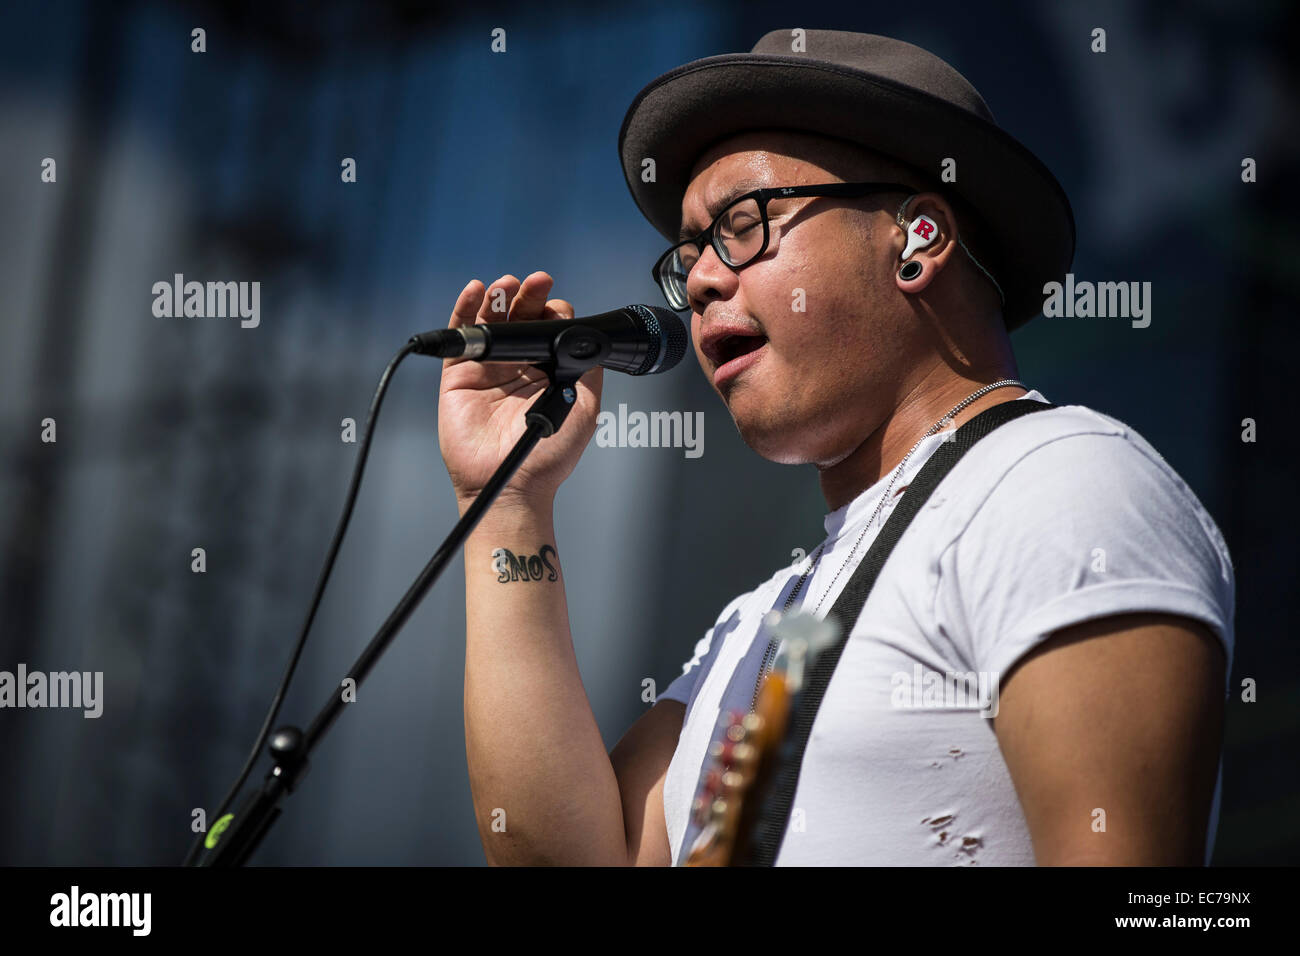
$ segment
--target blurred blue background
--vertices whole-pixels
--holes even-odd
[[[340,507],[357,446],[339,440],[343,418],[362,420],[381,368],[410,333],[442,326],[465,282],[545,269],[581,315],[660,298],[648,270],[664,243],[635,210],[616,159],[617,130],[635,93],[664,71],[698,57],[747,50],[767,30],[799,26],[886,33],[943,56],[979,88],[1000,122],[1052,168],[1077,210],[1079,278],[1152,282],[1153,323],[1138,331],[1125,320],[1037,319],[1013,337],[1023,379],[1055,402],[1087,404],[1133,425],[1183,475],[1223,530],[1236,565],[1238,646],[1232,679],[1258,679],[1259,703],[1230,699],[1217,864],[1300,860],[1296,743],[1300,733],[1300,657],[1291,620],[1297,574],[1290,421],[1296,340],[1296,65],[1278,51],[1298,25],[1294,3],[1079,3],[732,3],[664,0],[648,5],[498,3],[470,14],[407,2],[198,4],[54,2],[10,6],[0,36],[0,570],[0,669],[104,671],[104,716],[53,710],[0,710],[0,864],[171,864],[185,854],[193,808],[212,810],[243,762],[290,651]],[[578,658],[595,715],[610,748],[643,710],[642,679],[666,687],[724,604],[821,539],[823,506],[813,470],[768,464],[741,444],[726,412],[689,356],[675,373],[643,379],[607,374],[604,406],[704,412],[705,450],[590,448],[559,498],[558,527]],[[262,864],[482,864],[465,767],[463,727],[463,572],[458,560],[426,600],[316,754],[312,772],[253,861]],[[281,721],[306,725],[457,516],[436,444],[437,367],[414,358],[401,368],[387,402],[354,520]],[[180,272],[193,279],[261,281],[261,321],[155,318],[151,286]],[[1108,52],[1089,52],[1093,27],[1107,28]],[[1260,182],[1242,184],[1241,160],[1256,158]],[[357,183],[340,182],[342,158],[357,159]],[[207,550],[207,573],[190,572],[192,548]],[[192,28],[206,29],[207,53],[191,53]],[[57,159],[57,183],[40,181],[43,158]],[[1244,417],[1258,421],[1258,442],[1240,441]],[[57,444],[39,440],[45,417],[57,420]],[[490,52],[493,28],[506,29],[507,52]]]

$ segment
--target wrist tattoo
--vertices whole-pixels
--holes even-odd
[[[505,547],[493,550],[491,567],[498,575],[497,579],[500,584],[516,581],[538,581],[542,580],[553,581],[558,580],[558,573],[548,556],[557,556],[556,549],[548,544],[542,544],[538,553],[530,555],[517,555]]]

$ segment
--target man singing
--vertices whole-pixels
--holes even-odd
[[[801,29],[766,34],[750,53],[707,57],[654,79],[632,103],[618,140],[624,173],[638,207],[671,246],[652,267],[670,307],[689,313],[696,357],[751,449],[773,462],[816,465],[827,508],[825,539],[801,566],[787,567],[727,605],[701,641],[681,637],[685,670],[607,755],[581,681],[569,630],[564,577],[503,586],[492,566],[495,549],[547,554],[558,571],[565,551],[553,528],[553,498],[597,428],[602,371],[587,373],[566,426],[538,446],[466,543],[466,743],[475,814],[491,864],[672,864],[684,861],[698,832],[690,809],[720,713],[748,707],[769,655],[759,620],[774,607],[826,616],[915,476],[957,427],[999,403],[1049,401],[1019,379],[1009,333],[1042,310],[1045,283],[1062,280],[1074,256],[1074,223],[1068,200],[1049,170],[997,124],[978,92],[948,64],[918,47],[881,36]],[[893,550],[851,631],[816,716],[793,798],[799,822],[785,831],[779,865],[1199,865],[1209,861],[1217,819],[1223,707],[1233,644],[1234,576],[1224,540],[1193,492],[1142,437],[1118,420],[1078,405],[1060,404],[1006,422],[975,444],[927,499]],[[463,514],[523,430],[524,411],[545,384],[536,369],[450,360],[443,370],[439,416],[440,446]],[[449,325],[574,317],[568,301],[549,298],[550,275],[469,282],[456,301]],[[975,672],[996,687],[996,708],[961,707],[899,686]]]

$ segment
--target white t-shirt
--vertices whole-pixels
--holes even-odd
[[[811,731],[778,865],[1034,865],[1029,831],[989,719],[981,715],[980,701],[932,693],[955,674],[987,675],[991,687],[1021,656],[1059,629],[1098,617],[1137,611],[1168,612],[1203,621],[1224,644],[1231,669],[1235,576],[1223,537],[1192,491],[1144,439],[1120,421],[1080,405],[1035,412],[1004,424],[980,440],[947,475],[906,530],[877,579],[834,672]],[[679,863],[700,771],[723,709],[748,711],[767,642],[756,638],[763,614],[783,605],[810,560],[806,558],[729,603],[662,697],[687,704],[685,723],[665,781],[664,806],[674,865]],[[891,512],[888,502],[836,579],[889,483],[892,473],[825,518],[826,549],[792,608],[826,615]],[[894,500],[946,438],[943,431],[923,440],[892,487]],[[1208,864],[1219,814],[1221,766],[1207,837]],[[1020,399],[1048,401],[1036,390]]]

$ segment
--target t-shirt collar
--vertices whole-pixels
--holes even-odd
[[[874,512],[893,476],[893,468],[875,483],[845,505],[825,515],[824,522],[828,547],[847,530],[859,530]],[[952,427],[923,438],[890,490],[891,497],[896,497],[899,491],[910,483],[928,459],[951,432]],[[1028,399],[1045,402],[1044,396],[1036,390],[1030,390],[1026,395],[1018,396],[1014,400]],[[890,509],[887,505],[883,510],[882,519],[887,517]]]

